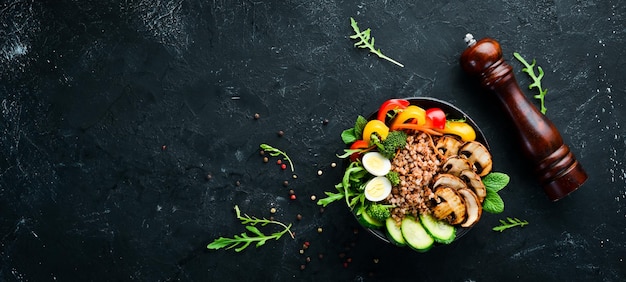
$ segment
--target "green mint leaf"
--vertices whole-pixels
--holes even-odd
[[[346,144],[350,144],[353,143],[358,140],[355,134],[355,132],[354,128],[350,128],[343,131],[341,134],[342,141]]]
[[[365,127],[368,122],[368,120],[364,117],[360,115],[359,115],[356,120],[354,128],[354,133],[357,140],[360,139],[362,139],[363,131]]]
[[[494,214],[502,213],[504,210],[504,202],[501,197],[497,194],[497,192],[487,189],[486,192],[486,196],[483,202],[483,211]]]
[[[490,190],[494,192],[497,192],[505,187],[510,182],[510,178],[507,174],[499,172],[491,172],[485,176],[482,180],[487,190]]]

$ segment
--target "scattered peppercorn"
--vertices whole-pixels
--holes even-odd
[[[284,164],[281,164],[281,169],[284,170],[287,168],[286,164],[282,163]]]
[[[265,155],[265,151],[264,150],[260,150],[259,153],[261,156]]]
[[[280,159],[279,158],[276,162],[277,165],[281,165],[282,164],[282,160]]]
[[[277,209],[276,211],[276,208],[272,207],[271,209],[270,207],[270,213],[272,214],[276,213]]]
[[[302,249],[300,249],[299,252],[300,254],[304,254],[304,250]]]
[[[290,195],[294,195],[295,193],[296,192],[292,189],[290,189],[289,192]]]
[[[306,258],[306,262],[308,263],[311,262],[311,258],[307,256]]]
[[[322,233],[323,230],[322,227],[318,227],[317,230],[318,233]]]
[[[312,201],[315,201],[316,200],[316,196],[315,195],[311,195],[311,197],[310,197]]]
[[[164,151],[168,148],[167,147],[166,145],[162,145],[161,149]]]
[[[302,220],[302,215],[301,214],[297,214],[296,219],[298,220]]]
[[[280,137],[284,136],[284,132],[285,131],[281,130],[277,132],[277,135]]]
[[[236,186],[240,186],[241,184],[241,183],[238,179],[235,183]]]
[[[269,158],[268,157],[264,157],[263,160],[264,163],[268,163],[269,162]]]
[[[318,256],[319,259],[323,259],[324,257],[323,253],[319,253]]]
[[[295,174],[293,174],[292,177],[293,179],[297,179],[297,175]]]
[[[328,119],[324,119],[322,123],[324,124],[322,125],[326,125],[330,122],[329,121]]]
[[[286,179],[283,183],[284,188],[285,187],[288,187],[289,185],[289,183]]]
[[[322,207],[320,207],[319,212],[322,213],[326,210]]]
[[[297,199],[296,198],[296,196],[297,195],[294,194],[290,195],[290,199],[293,200]]]
[[[335,168],[337,165],[335,162],[332,162],[331,165],[331,167]]]
[[[301,270],[304,270],[306,267],[306,265],[302,264],[300,267]]]
[[[210,173],[209,173],[206,175],[206,179],[209,180],[213,179],[212,178],[212,174]]]
[[[254,119],[259,119],[260,118],[260,114],[259,113],[255,113],[254,115]]]
[[[322,170],[318,170],[317,174],[319,175],[317,176],[321,176],[323,173],[323,171]]]

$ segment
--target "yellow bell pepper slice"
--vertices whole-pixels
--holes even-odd
[[[381,141],[385,139],[389,133],[389,129],[385,123],[379,120],[370,120],[365,126],[363,130],[363,138],[361,138],[369,144],[371,137],[372,134],[375,133],[380,137]]]
[[[462,141],[466,142],[468,141],[472,141],[476,139],[476,133],[473,127],[466,122],[456,121],[448,121],[445,125],[444,129],[440,130],[441,129],[434,129],[440,132],[447,134],[452,134],[461,137]]]
[[[392,122],[391,129],[394,130],[400,125],[405,123],[410,120],[415,120],[417,125],[422,126],[426,124],[426,111],[422,108],[415,105],[410,105],[397,115]]]

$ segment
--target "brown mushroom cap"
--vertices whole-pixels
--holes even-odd
[[[451,156],[445,161],[441,167],[442,172],[445,173],[451,174],[456,176],[460,176],[460,173],[465,170],[469,170],[473,168],[472,167],[467,158],[460,156]]]
[[[481,204],[486,196],[486,188],[480,176],[472,170],[465,170],[461,172],[460,177],[467,185],[477,196]]]
[[[454,189],[449,187],[440,187],[435,191],[435,195],[439,198],[440,202],[432,208],[433,215],[438,219],[443,220],[447,220],[450,224],[455,225],[460,224],[466,220],[466,208],[462,198],[460,195],[456,193]]]
[[[492,157],[490,153],[486,147],[482,143],[475,141],[468,141],[460,148],[458,154],[466,157],[470,163],[473,168],[477,173],[480,177],[487,175],[492,169]]]
[[[439,187],[444,186],[450,187],[456,190],[462,189],[463,188],[467,188],[467,186],[465,182],[460,178],[452,174],[446,173],[440,173],[442,174],[437,174],[433,179],[433,190],[435,190]]]
[[[472,191],[468,189],[460,189],[456,192],[463,197],[466,210],[466,220],[460,225],[467,228],[472,226],[478,222],[482,214],[482,206],[479,200],[477,195]]]
[[[436,148],[443,156],[448,157],[452,156],[457,155],[459,150],[463,144],[463,142],[458,138],[454,136],[450,135],[444,135],[438,139],[435,145]]]

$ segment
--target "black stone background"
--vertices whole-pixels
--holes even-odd
[[[526,0],[522,1],[338,1],[334,0],[238,1],[147,0],[137,1],[51,1],[3,0],[0,9],[0,281],[376,281],[501,281],[507,279],[529,281],[624,281],[626,277],[626,172],[624,166],[626,135],[624,124],[626,7],[623,1]],[[371,112],[389,97],[429,96],[452,102],[470,115],[486,133],[494,155],[495,169],[511,175],[511,184],[500,193],[507,204],[503,215],[485,214],[479,224],[457,242],[422,254],[385,244],[362,230],[343,204],[332,204],[322,214],[310,196],[333,190],[343,172],[331,166],[342,149],[340,132],[351,126],[357,115]],[[511,54],[518,51],[529,60],[535,58],[545,71],[548,114],[591,177],[583,187],[558,203],[549,202],[532,176],[532,168],[523,161],[507,121],[491,98],[460,70],[459,63],[465,33],[498,39],[528,98],[537,93],[526,89],[530,81]],[[234,204],[250,215],[269,218],[271,206],[277,208],[276,219],[293,224],[294,240],[287,237],[238,253],[231,250],[208,251],[205,246],[218,236],[231,236],[245,231],[233,212]],[[353,46],[349,17],[354,17],[362,28],[370,27],[382,52],[406,65],[403,69]],[[264,142],[286,151],[295,163],[297,178],[272,163],[264,164],[257,149]],[[507,216],[528,220],[530,225],[498,233],[490,229]],[[296,190],[297,200],[288,200],[288,189]],[[300,254],[304,242],[311,246]]]

